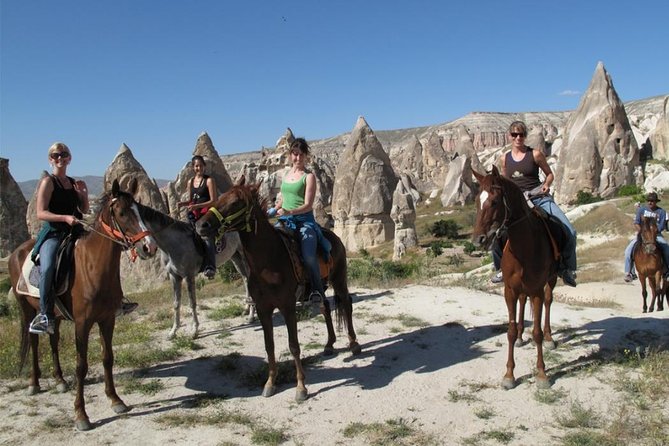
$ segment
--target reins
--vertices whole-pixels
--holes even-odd
[[[235,212],[225,217],[220,213],[216,207],[212,207],[207,211],[212,213],[217,219],[220,225],[216,237],[216,243],[220,240],[226,232],[237,230],[235,231],[257,232],[257,221],[256,222],[256,230],[253,231],[250,220],[254,206],[246,201],[246,206]]]

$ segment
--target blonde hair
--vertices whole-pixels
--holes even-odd
[[[53,144],[52,144],[48,150],[48,156],[51,156],[53,153],[66,152],[71,155],[71,153],[67,145],[61,142],[57,142]]]

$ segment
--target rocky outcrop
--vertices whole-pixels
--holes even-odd
[[[457,205],[463,205],[474,201],[477,189],[473,180],[471,155],[462,154],[457,156],[451,161],[449,170],[445,180],[441,195],[441,200],[442,206],[447,207]]]
[[[393,201],[390,215],[395,225],[393,260],[398,260],[404,256],[408,249],[418,246],[418,239],[415,226],[416,212],[414,198],[412,194],[412,187],[410,178],[406,174],[402,174],[400,181],[398,181],[396,188],[393,194]]]
[[[122,190],[129,190],[130,182],[136,179],[137,185],[136,200],[145,205],[164,213],[167,213],[167,205],[155,181],[150,178],[143,167],[136,159],[127,145],[122,144],[117,154],[105,171],[103,182],[105,192],[110,191],[114,180],[118,180]],[[121,277],[125,289],[142,290],[153,289],[163,281],[163,269],[160,263],[160,255],[148,260],[139,260],[132,262],[128,256],[124,255],[121,259]]]
[[[636,183],[635,172],[639,167],[639,154],[637,142],[633,137],[631,128],[624,107],[613,86],[612,81],[601,62],[597,66],[592,80],[577,109],[570,117],[567,123],[556,174],[555,198],[559,203],[574,202],[579,191],[585,191],[604,198],[611,197],[623,185]]]
[[[657,122],[655,128],[650,133],[649,138],[653,154],[653,158],[667,160],[669,159],[669,96],[665,96],[663,102],[662,110],[660,114],[657,118]]]
[[[26,216],[28,205],[18,185],[12,176],[9,169],[9,160],[5,158],[0,158],[0,257],[6,257],[23,242],[30,238],[26,221]]]
[[[214,179],[218,190],[218,194],[221,194],[229,189],[232,185],[232,181],[221,158],[215,148],[208,134],[204,132],[199,135],[193,151],[192,156],[198,155],[203,157],[206,163],[205,173]],[[186,208],[178,209],[177,203],[183,201],[188,201],[190,192],[190,181],[194,176],[194,172],[191,165],[191,161],[188,160],[173,182],[169,182],[166,188],[165,194],[167,198],[167,202],[169,214],[174,218],[185,221],[187,220],[186,212]]]
[[[36,187],[28,203],[26,215],[26,222],[30,237],[35,238],[39,232],[42,226],[43,222],[36,217],[36,210],[37,192],[39,185],[43,178],[51,175],[46,171],[42,171],[40,178],[38,181],[38,187]]]
[[[332,212],[335,223],[334,230],[350,252],[379,244],[392,239],[394,235],[394,224],[390,216],[393,193],[398,182],[390,162],[390,158],[363,117],[359,117],[347,145],[342,154],[336,172],[333,193]]]

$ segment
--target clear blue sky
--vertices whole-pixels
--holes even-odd
[[[350,131],[361,114],[375,131],[445,123],[473,111],[543,111],[575,109],[599,61],[603,62],[624,102],[669,93],[669,1],[660,0],[625,3],[595,0],[541,1],[441,1],[357,0],[353,1],[225,0],[1,0],[0,156],[10,159],[10,171],[17,182],[37,178],[48,166],[45,152],[53,141],[64,141],[75,155],[68,171],[72,176],[101,175],[125,142],[152,178],[173,179],[190,157],[199,133],[207,131],[220,155],[272,147],[288,126],[307,139],[320,139]]]

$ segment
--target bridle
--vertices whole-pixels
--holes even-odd
[[[113,205],[118,198],[112,198],[109,207],[110,220],[111,226],[102,220],[102,213],[98,218],[98,220],[102,229],[102,232],[98,231],[90,225],[86,225],[88,229],[122,246],[123,250],[130,250],[130,260],[134,262],[138,256],[135,245],[139,241],[145,237],[151,235],[151,232],[146,230],[140,232],[130,237],[120,225],[117,220],[114,213]]]
[[[215,206],[207,210],[215,216],[219,223],[219,228],[216,235],[216,243],[220,240],[226,232],[237,231],[252,232],[253,230],[251,224],[252,212],[254,208],[252,203],[245,202],[245,206],[233,213],[224,217]],[[256,222],[256,231],[257,229],[257,220]]]

